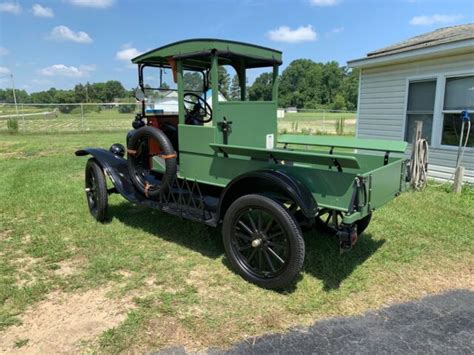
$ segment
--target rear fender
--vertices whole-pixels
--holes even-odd
[[[235,199],[246,194],[274,192],[288,198],[296,203],[300,208],[305,217],[312,218],[316,215],[318,207],[317,203],[308,188],[295,178],[279,170],[269,170],[271,169],[249,172],[239,176],[232,180],[226,187],[221,194],[218,209],[218,214],[221,220],[226,211]]]

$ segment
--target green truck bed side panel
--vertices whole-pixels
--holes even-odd
[[[403,190],[404,160],[400,159],[371,171],[368,174],[371,180],[370,195],[370,209],[378,208],[390,201]]]
[[[407,146],[407,142],[401,141],[370,139],[363,139],[348,137],[317,136],[295,135],[283,134],[278,137],[278,143],[287,144],[304,145],[325,146],[329,147],[348,148],[381,151],[385,151],[403,153],[405,152]]]
[[[353,157],[334,154],[329,154],[310,152],[304,152],[300,151],[296,152],[283,149],[270,149],[241,146],[217,144],[210,144],[211,147],[217,152],[251,157],[255,159],[267,160],[272,158],[297,162],[322,165],[327,166],[334,166],[334,160],[337,160],[342,167],[357,169],[360,167],[357,158]]]

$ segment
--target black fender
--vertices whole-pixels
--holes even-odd
[[[269,169],[267,170],[259,170],[245,173],[233,179],[225,188],[221,194],[218,207],[218,216],[222,219],[227,209],[235,199],[246,194],[256,193],[275,192],[287,197],[296,203],[300,208],[305,217],[310,218],[314,218],[318,209],[318,205],[308,188],[295,178],[280,170]]]
[[[128,169],[127,160],[107,150],[100,148],[84,148],[86,149],[77,150],[75,153],[76,156],[85,156],[89,155],[93,156],[98,163],[103,169],[105,174],[109,177],[117,191],[130,201],[135,203],[140,202],[145,199],[135,188],[130,178]]]

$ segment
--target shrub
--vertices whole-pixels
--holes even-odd
[[[119,113],[133,113],[135,111],[136,105],[134,104],[126,104],[122,105],[119,105],[118,110]]]
[[[18,120],[15,118],[9,118],[7,121],[7,129],[10,134],[14,134],[18,133],[19,129]]]

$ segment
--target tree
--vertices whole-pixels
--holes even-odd
[[[203,75],[197,72],[186,72],[183,76],[184,85],[185,91],[195,91],[202,92],[203,88]]]
[[[229,95],[230,75],[228,73],[225,67],[223,66],[219,66],[218,71],[218,89],[220,93],[222,93],[225,98],[229,98]]]
[[[272,98],[272,87],[273,77],[272,73],[263,73],[257,77],[254,82],[250,87],[248,91],[249,93],[249,99],[253,101],[270,101]]]
[[[116,99],[122,98],[125,97],[125,90],[121,83],[118,81],[114,80],[111,80],[104,83],[103,94],[104,101],[102,102],[112,102]]]
[[[288,67],[283,71],[279,87],[279,105],[284,107],[293,106],[300,108],[306,107],[309,105],[316,107],[322,103],[322,85],[323,65],[320,63],[316,63],[308,59],[299,59],[290,63]]]
[[[357,108],[358,91],[359,83],[359,69],[348,70],[350,69],[346,67],[344,69],[344,76],[342,84],[341,90],[340,90],[345,99],[348,110],[356,110]]]
[[[239,79],[237,74],[235,74],[232,79],[231,85],[230,87],[230,91],[229,95],[231,100],[236,101],[240,100],[241,96],[241,93]]]

